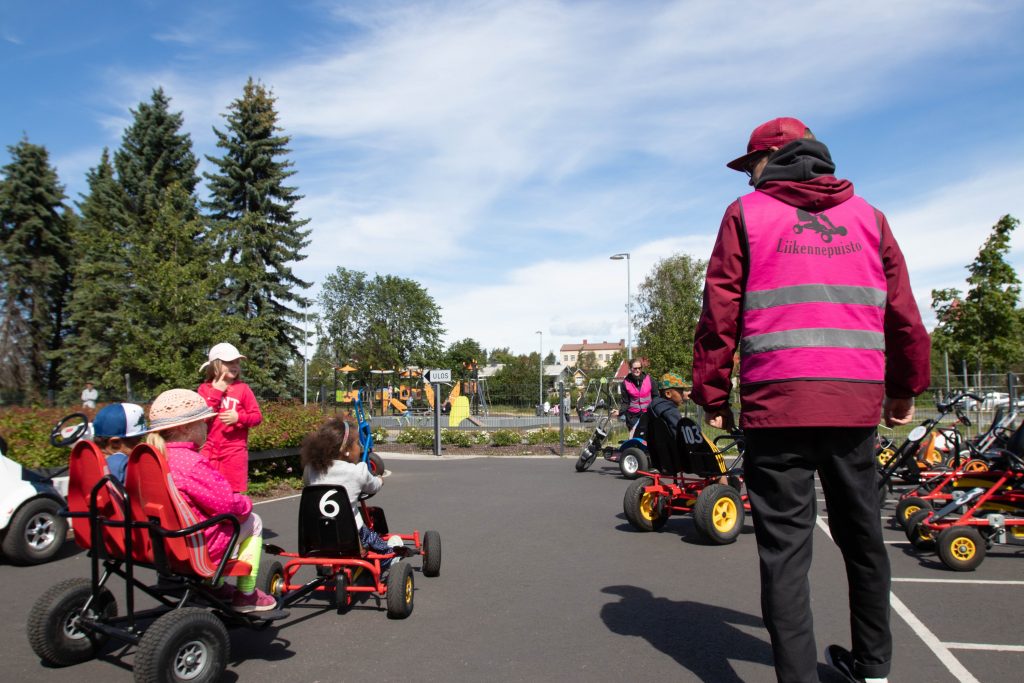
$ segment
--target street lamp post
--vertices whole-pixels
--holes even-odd
[[[544,402],[543,399],[543,338],[542,331],[535,331],[539,336],[539,380],[538,384],[539,396],[538,409],[542,411]]]
[[[627,263],[627,300],[626,304],[627,320],[627,361],[631,361],[631,285],[630,262],[630,253],[624,252],[610,256],[610,260],[621,260],[625,259]]]

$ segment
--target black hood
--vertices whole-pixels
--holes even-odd
[[[817,140],[800,139],[786,145],[771,155],[758,181],[758,186],[768,181],[806,181],[817,177],[833,175],[836,168],[826,145]]]

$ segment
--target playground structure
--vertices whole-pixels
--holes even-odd
[[[364,390],[362,398],[365,412],[370,415],[395,415],[424,414],[433,410],[436,397],[432,385],[422,383],[422,369],[410,367],[402,371],[378,369],[371,369],[366,372],[350,365],[334,368],[334,386],[335,404],[351,407],[360,399],[360,389]],[[460,397],[466,399],[469,415],[489,415],[490,404],[486,378],[479,377],[478,365],[474,360],[463,365],[466,377],[447,385],[451,387],[441,404],[442,412],[448,415],[457,402],[462,409]]]

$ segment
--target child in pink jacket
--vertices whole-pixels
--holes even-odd
[[[160,394],[150,408],[150,431],[146,441],[164,454],[174,485],[199,521],[222,514],[231,514],[237,517],[240,524],[240,535],[234,548],[229,547],[233,526],[230,522],[224,521],[203,531],[207,550],[212,562],[219,562],[226,552],[232,552],[235,558],[250,565],[251,573],[237,578],[235,587],[224,583],[216,587],[216,595],[240,612],[266,611],[276,609],[276,599],[257,589],[256,584],[262,552],[262,521],[253,511],[252,501],[248,497],[232,491],[228,483],[198,451],[206,439],[207,423],[215,414],[200,395],[188,389],[171,389]]]
[[[253,393],[247,384],[241,381],[241,359],[246,358],[231,343],[218,343],[209,350],[208,361],[201,366],[199,370],[205,370],[205,382],[198,387],[198,392],[217,414],[216,419],[210,424],[208,437],[202,452],[210,462],[227,480],[234,492],[246,492],[248,482],[248,434],[250,428],[260,424],[262,416],[259,406]]]

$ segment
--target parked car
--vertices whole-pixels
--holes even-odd
[[[66,505],[65,498],[67,478],[52,479],[42,474],[26,468],[7,457],[8,446],[5,440],[0,436],[0,547],[7,559],[16,564],[31,565],[48,561],[60,550],[67,536],[68,522],[59,513]]]

